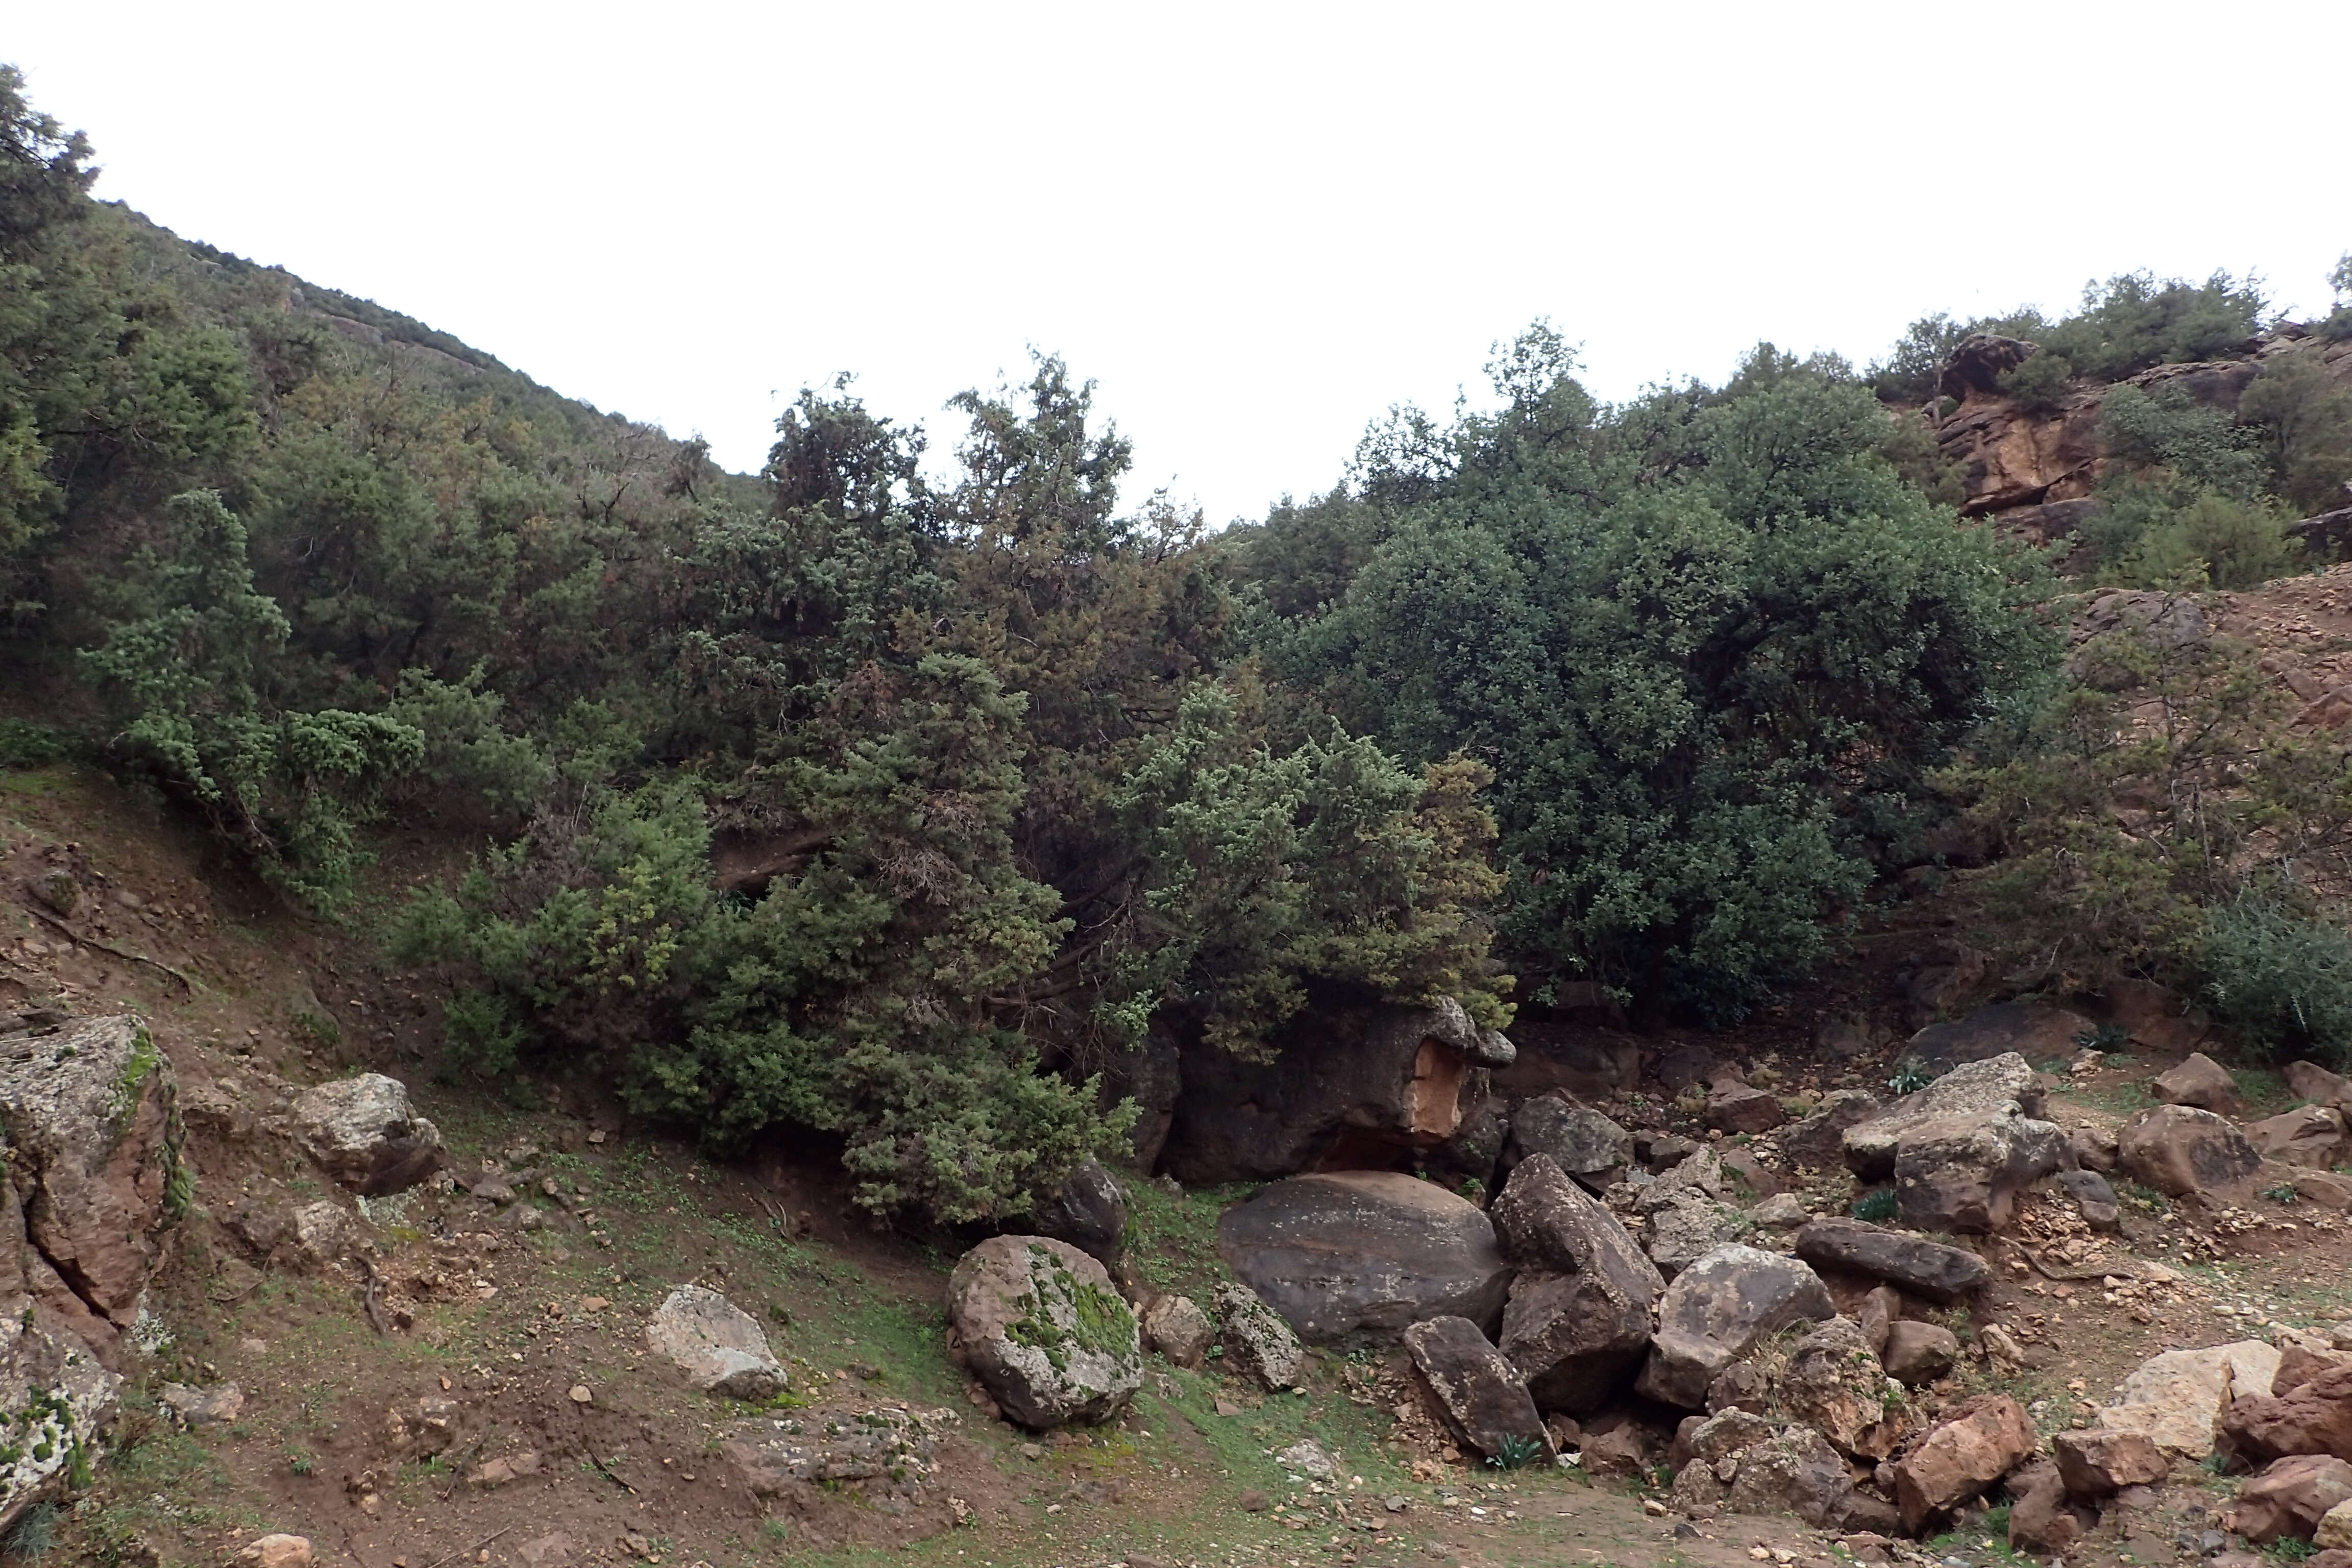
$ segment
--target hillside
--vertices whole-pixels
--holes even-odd
[[[1619,1563],[2132,1561],[2351,1547],[2352,1304],[2338,1284],[2352,1201],[2352,301],[2318,322],[2279,320],[2251,281],[2110,278],[2064,316],[1926,317],[1872,367],[1758,345],[1731,378],[1600,402],[1548,322],[1496,347],[1490,409],[1379,421],[1332,488],[1225,532],[1122,492],[1130,450],[1059,358],[947,402],[953,462],[836,384],[799,395],[759,476],[721,473],[698,444],[586,406],[408,317],[181,237],[90,195],[90,152],[0,78],[0,1557],[269,1568],[963,1560],[982,1563]]]

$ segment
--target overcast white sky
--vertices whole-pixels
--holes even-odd
[[[1712,5],[731,4],[225,4],[12,5],[0,42],[44,109],[93,136],[105,171],[99,190],[187,235],[414,314],[569,394],[710,440],[728,467],[757,468],[780,408],[800,386],[851,369],[870,403],[950,437],[947,395],[1024,369],[1028,345],[1062,352],[1138,447],[1131,497],[1165,483],[1222,521],[1333,481],[1366,423],[1396,401],[1447,409],[1461,385],[1478,395],[1489,343],[1542,315],[1584,343],[1591,385],[1608,397],[1686,374],[1718,379],[1756,340],[1872,358],[1918,314],[2067,304],[2087,279],[2142,266],[2180,276],[2255,269],[2284,304],[2323,310],[2326,271],[2352,241],[2352,171],[2337,66],[2352,55],[2352,4]]]

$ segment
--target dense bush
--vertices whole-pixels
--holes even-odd
[[[1721,393],[1663,393],[1622,409],[1601,409],[1582,392],[1559,339],[1538,330],[1496,366],[1503,407],[1434,437],[1407,416],[1367,444],[1349,491],[1358,547],[1322,544],[1338,501],[1275,515],[1244,560],[1267,602],[1292,609],[1263,628],[1269,661],[1349,721],[1411,758],[1465,752],[1487,761],[1507,887],[1502,927],[1509,955],[1540,998],[1555,982],[1578,977],[1731,1017],[1829,952],[1838,914],[1870,881],[1873,835],[1900,830],[1926,768],[2050,657],[2051,642],[2028,612],[2042,589],[2033,562],[1931,505],[1886,467],[1874,399],[1838,364],[1798,362],[1766,346]],[[1280,575],[1286,563],[1341,560],[1359,548],[1362,563],[1336,600],[1327,581],[1300,593]],[[1318,543],[1284,537],[1312,521]]]
[[[2085,285],[2080,310],[2046,329],[2038,339],[2045,351],[2064,356],[2080,374],[2113,382],[2156,364],[2207,360],[2243,350],[2263,331],[2267,302],[2253,279],[2238,280],[2220,271],[2200,285],[2179,279],[2158,279],[2146,271],[2118,275],[2103,283]]]
[[[2317,910],[2312,899],[2278,879],[2249,884],[2234,898],[2207,911],[2199,957],[2206,976],[2204,994],[2218,1019],[2249,1038],[2284,1053],[2312,1053],[2342,1067],[2352,1064],[2352,942],[2340,912]]]

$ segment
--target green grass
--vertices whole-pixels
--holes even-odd
[[[1188,1189],[1180,1197],[1150,1179],[1129,1180],[1126,1242],[1129,1258],[1147,1281],[1162,1291],[1185,1294],[1205,1307],[1217,1283],[1232,1278],[1216,1247],[1215,1225],[1220,1213],[1255,1190],[1248,1184]]]

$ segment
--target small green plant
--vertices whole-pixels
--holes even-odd
[[[1924,1062],[1916,1058],[1906,1058],[1897,1067],[1887,1081],[1887,1089],[1897,1095],[1909,1095],[1924,1089],[1933,1082],[1936,1076]]]
[[[2284,1205],[2290,1205],[2297,1201],[2298,1194],[2292,1184],[2284,1182],[2263,1190],[2260,1195],[2267,1200]]]
[[[315,1462],[312,1456],[302,1450],[295,1449],[288,1451],[286,1457],[290,1472],[299,1477],[308,1477],[312,1473]]]
[[[37,1563],[46,1558],[54,1548],[61,1511],[54,1502],[44,1500],[36,1502],[22,1514],[0,1541],[0,1549],[9,1558],[22,1562]]]
[[[1496,1453],[1486,1460],[1489,1467],[1505,1470],[1516,1470],[1534,1462],[1543,1455],[1544,1447],[1539,1441],[1516,1434],[1510,1434],[1503,1437]]]
[[[2131,1043],[2132,1034],[2127,1026],[2114,1021],[2098,1024],[2095,1028],[2080,1032],[2074,1037],[2075,1044],[2082,1048],[2097,1051],[2105,1055],[2122,1054]]]
[[[1863,1194],[1853,1202],[1850,1211],[1853,1217],[1869,1223],[1883,1224],[1892,1221],[1898,1212],[1896,1195],[1892,1188],[1880,1188]]]
[[[2315,1555],[2318,1549],[2314,1542],[2291,1536],[2284,1536],[2263,1548],[2267,1554],[2284,1562],[2302,1562]]]

